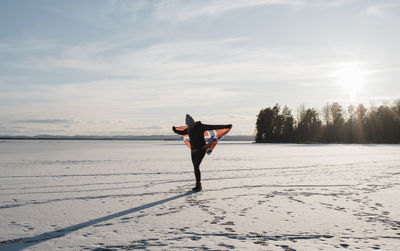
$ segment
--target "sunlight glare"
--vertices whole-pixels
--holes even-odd
[[[367,81],[366,72],[362,69],[356,65],[349,65],[351,66],[346,66],[339,70],[337,74],[337,84],[343,87],[346,91],[351,97],[353,99],[361,92],[364,87]]]

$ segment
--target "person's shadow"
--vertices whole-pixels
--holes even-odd
[[[193,193],[192,190],[188,192],[184,193],[161,200],[150,203],[137,207],[126,210],[109,215],[74,225],[64,228],[53,231],[40,234],[36,236],[24,238],[14,239],[0,242],[0,250],[22,250],[29,247],[48,240],[61,237],[73,232],[89,226],[97,224],[101,222],[116,218],[129,214],[152,207],[174,200],[184,197]]]

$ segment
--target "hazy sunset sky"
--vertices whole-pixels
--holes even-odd
[[[65,135],[129,135],[172,134],[171,125],[183,125],[186,112],[204,123],[233,123],[232,135],[253,134],[256,117],[260,109],[277,103],[290,106],[295,117],[297,107],[303,103],[308,107],[320,108],[327,102],[338,102],[343,105],[363,103],[368,106],[371,102],[376,104],[400,98],[400,1],[338,0],[288,0],[186,1],[80,1],[28,1],[1,0],[0,6],[0,135],[35,135],[42,134]]]

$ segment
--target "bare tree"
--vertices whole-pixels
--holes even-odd
[[[329,103],[325,103],[327,104],[322,108],[322,113],[325,124],[325,125],[329,125],[331,120],[331,105]]]
[[[298,107],[297,112],[297,124],[301,123],[299,122],[302,121],[303,121],[305,117],[306,113],[306,111],[305,104],[303,103]]]
[[[354,120],[355,116],[355,110],[356,110],[355,106],[351,105],[349,105],[347,111],[348,109],[349,118],[350,120]]]

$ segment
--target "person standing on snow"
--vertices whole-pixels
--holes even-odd
[[[206,151],[206,143],[204,137],[204,131],[231,128],[232,126],[231,124],[225,125],[209,125],[203,124],[199,121],[195,122],[193,118],[187,113],[185,121],[188,127],[184,130],[177,130],[173,125],[172,129],[175,133],[180,135],[184,135],[188,134],[190,139],[191,153],[191,158],[194,168],[194,172],[196,180],[196,186],[191,190],[197,192],[202,190],[201,180],[200,165],[205,155]]]

